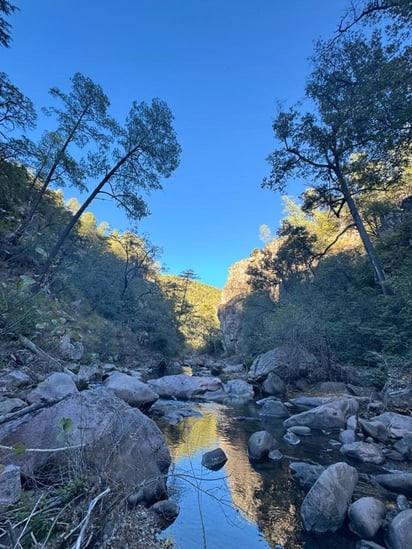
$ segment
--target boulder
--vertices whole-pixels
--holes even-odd
[[[75,383],[79,390],[83,390],[90,387],[90,383],[97,382],[101,382],[102,375],[99,369],[96,365],[81,365],[74,379]]]
[[[158,400],[159,395],[152,390],[149,386],[141,381],[137,378],[120,372],[112,372],[104,383],[105,388],[109,391],[114,393],[117,397],[123,400],[131,406],[144,410],[148,410],[152,404]]]
[[[286,393],[286,385],[284,381],[274,372],[270,372],[267,377],[264,381],[262,385],[262,389],[264,393],[275,396],[284,397]]]
[[[306,531],[320,534],[327,532],[336,532],[343,524],[358,478],[358,474],[356,469],[343,462],[339,462],[328,467],[319,477],[306,496],[302,504],[301,511],[301,516],[304,527]]]
[[[181,400],[189,400],[207,392],[218,391],[222,389],[222,383],[220,379],[215,377],[197,376],[190,376],[183,374],[167,376],[161,378],[148,380],[149,387],[162,398],[169,398]]]
[[[389,433],[393,436],[399,438],[412,431],[412,416],[408,416],[400,414],[393,412],[386,412],[371,418],[371,421],[378,421],[382,423],[389,429]]]
[[[404,457],[409,460],[412,460],[412,432],[404,435],[401,439],[397,441],[394,445],[395,450],[401,454]]]
[[[289,417],[289,412],[285,405],[279,400],[273,397],[269,397],[264,399],[258,400],[256,403],[259,407],[257,412],[259,416],[269,416],[278,418],[282,418]]]
[[[347,393],[348,389],[346,383],[341,382],[326,381],[328,382],[321,382],[316,385],[316,389],[320,392],[324,394],[328,394],[341,395]]]
[[[309,436],[312,434],[312,430],[309,427],[297,425],[298,426],[293,426],[288,428],[288,431],[300,436]]]
[[[170,500],[161,500],[153,504],[149,509],[154,512],[158,515],[160,519],[166,523],[166,525],[170,525],[177,517],[179,513],[180,509],[178,504]]]
[[[16,503],[20,498],[21,487],[20,472],[20,468],[14,465],[10,464],[5,467],[2,465],[0,465],[0,507],[3,505],[12,505]]]
[[[395,392],[390,392],[386,395],[388,408],[399,411],[406,414],[408,413],[412,413],[412,385],[404,389]]]
[[[5,415],[9,413],[19,409],[22,408],[27,405],[24,401],[18,398],[7,398],[5,399],[0,401],[0,416]]]
[[[325,404],[331,400],[330,397],[304,396],[300,396],[302,397],[297,397],[290,400],[291,403],[298,408],[304,410],[308,410]]]
[[[56,372],[50,375],[28,394],[27,399],[29,403],[33,403],[43,401],[51,401],[78,393],[78,390],[72,376],[66,373]]]
[[[219,448],[215,448],[217,449],[204,453],[202,456],[201,464],[205,467],[212,470],[218,470],[223,467],[227,460],[227,456],[223,450]]]
[[[16,389],[21,388],[25,386],[30,385],[31,381],[30,377],[25,373],[19,370],[11,370],[1,378],[0,382],[6,386],[10,389]]]
[[[28,449],[18,455],[12,450],[0,449],[0,462],[4,464],[13,463],[19,466],[23,474],[31,477],[42,474],[44,482],[52,482],[54,472],[64,468],[70,468],[81,477],[82,471],[94,471],[97,475],[105,478],[108,483],[124,484],[130,490],[137,486],[143,488],[145,501],[153,501],[166,497],[165,476],[171,461],[170,455],[163,435],[154,422],[137,409],[131,407],[102,388],[74,394],[53,405],[0,425],[0,438],[1,444],[12,447],[20,447]],[[27,448],[42,449],[66,448],[64,451],[32,452]]]
[[[359,537],[369,540],[373,539],[382,525],[384,519],[386,514],[386,508],[383,502],[373,497],[362,497],[350,505],[348,510],[349,526],[350,530]]]
[[[385,539],[388,549],[410,549],[412,546],[412,508],[399,513],[391,522],[388,528]]]
[[[356,439],[356,435],[354,430],[350,429],[347,429],[340,432],[339,437],[340,442],[344,445],[353,443]]]
[[[63,360],[72,361],[79,361],[82,357],[84,353],[84,347],[81,341],[73,341],[68,333],[61,338],[59,345],[59,354]]]
[[[366,436],[370,436],[374,439],[383,442],[387,442],[389,437],[388,428],[385,424],[380,421],[374,420],[369,421],[359,418],[359,424]]]
[[[254,390],[252,385],[248,383],[243,379],[234,379],[226,382],[223,387],[225,392],[229,397],[234,398],[239,398],[248,400],[252,400],[254,397]]]
[[[380,448],[376,444],[364,442],[352,442],[354,443],[345,444],[340,448],[340,452],[344,455],[351,458],[365,463],[382,464],[385,460],[384,454]]]
[[[254,433],[249,437],[248,444],[248,454],[249,458],[254,460],[258,460],[266,458],[271,450],[277,449],[279,445],[275,438],[268,432],[263,430]]]
[[[248,380],[252,382],[260,382],[266,379],[268,375],[276,369],[285,365],[287,358],[286,352],[280,348],[276,348],[258,356],[253,362],[248,373]]]
[[[344,428],[346,421],[346,417],[356,412],[359,406],[356,400],[352,398],[345,398],[328,402],[322,405],[293,416],[284,421],[283,426],[287,428],[297,425],[304,425],[314,429],[324,430],[331,429],[337,429]]]
[[[294,480],[297,480],[302,488],[307,491],[311,488],[318,479],[320,475],[324,472],[326,468],[321,465],[315,465],[304,462],[292,462],[289,466],[292,472]]]
[[[408,472],[397,472],[395,473],[391,473],[379,474],[374,477],[376,481],[380,484],[385,488],[392,491],[412,496],[412,473]]]

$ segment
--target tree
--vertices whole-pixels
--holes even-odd
[[[368,191],[383,189],[401,182],[410,149],[412,134],[412,90],[410,85],[411,59],[407,54],[396,55],[391,44],[383,45],[379,33],[375,32],[370,39],[355,35],[327,43],[318,42],[314,59],[314,69],[309,78],[306,88],[306,101],[313,104],[312,112],[303,113],[296,107],[279,113],[273,124],[275,135],[282,145],[269,156],[268,160],[271,165],[271,172],[262,185],[274,190],[283,191],[288,181],[296,177],[302,177],[311,182],[312,191],[304,196],[306,210],[321,206],[326,207],[339,216],[343,208],[347,206],[383,292],[388,293],[384,270],[359,213],[356,201],[358,196]]]
[[[13,156],[15,152],[15,146],[17,142],[9,139],[8,135],[18,128],[25,130],[35,127],[36,115],[32,102],[15,86],[10,81],[8,77],[4,72],[0,72],[0,156],[4,159],[9,156]]]
[[[12,26],[2,17],[0,17],[0,46],[9,47],[11,39],[10,31]],[[7,0],[0,0],[0,12],[4,13],[7,16],[11,15],[19,9]]]
[[[110,148],[105,144],[95,153],[89,155],[89,176],[101,177],[88,197],[62,232],[57,242],[51,250],[41,273],[41,281],[44,280],[66,239],[84,212],[98,195],[106,195],[115,200],[118,206],[122,207],[130,219],[138,220],[150,213],[141,193],[162,188],[160,178],[169,177],[179,164],[180,148],[172,124],[173,116],[166,103],[158,99],[153,99],[151,105],[134,102],[123,126],[113,125],[111,135],[113,142]]]
[[[388,18],[393,22],[389,27],[390,32],[395,32],[408,27],[412,27],[412,5],[410,0],[363,0],[359,2],[352,1],[347,12],[341,20],[338,29],[338,33],[345,33],[359,23],[375,24],[385,18]]]
[[[107,147],[111,137],[107,130],[113,129],[114,123],[106,113],[110,102],[101,87],[80,73],[76,73],[71,80],[72,84],[71,91],[67,94],[56,88],[51,88],[50,93],[53,98],[60,100],[61,106],[45,109],[47,115],[56,117],[57,123],[56,129],[52,131],[46,131],[38,145],[25,140],[25,160],[30,162],[35,173],[32,186],[34,197],[27,213],[13,236],[13,241],[17,242],[21,238],[34,215],[46,191],[52,183],[64,186],[68,184],[84,190],[87,171],[91,169],[90,163],[94,165],[94,159],[88,159],[77,160],[69,151],[69,147],[73,145],[81,149],[91,142],[94,146],[102,148]]]

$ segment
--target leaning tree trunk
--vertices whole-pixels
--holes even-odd
[[[342,173],[338,169],[338,177],[340,186],[344,197],[348,205],[350,213],[352,217],[357,230],[359,234],[366,252],[375,272],[376,279],[381,288],[383,294],[390,295],[391,292],[387,285],[385,273],[381,262],[366,230],[363,222],[361,218],[356,204],[349,189],[347,182]]]

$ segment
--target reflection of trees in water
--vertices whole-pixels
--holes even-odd
[[[163,430],[170,452],[174,460],[180,457],[190,456],[201,450],[217,445],[217,429],[218,417],[217,413],[204,413],[203,417],[189,417],[175,425],[167,425]]]
[[[253,467],[247,456],[247,442],[250,434],[257,429],[244,422],[239,422],[235,418],[225,417],[218,425],[220,447],[226,452],[228,459],[226,466],[228,473],[228,483],[234,504],[241,510],[250,522],[256,523],[267,541],[273,548],[276,544],[280,544],[287,549],[298,549],[303,546],[299,543],[301,529],[299,511],[302,497],[290,475],[288,463],[284,462],[256,462]]]

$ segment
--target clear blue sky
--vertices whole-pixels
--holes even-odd
[[[148,200],[151,216],[140,223],[140,232],[147,233],[155,244],[163,248],[161,262],[167,265],[169,272],[176,274],[191,267],[203,282],[223,288],[229,266],[263,245],[259,238],[259,226],[265,224],[275,231],[282,216],[282,203],[279,195],[260,188],[261,179],[268,173],[267,156],[275,146],[271,125],[278,100],[288,106],[302,97],[314,41],[332,36],[347,5],[346,0],[130,0],[12,0],[21,10],[9,19],[13,28],[11,49],[1,49],[1,68],[22,91],[32,99],[37,109],[50,103],[48,91],[53,85],[67,91],[74,72],[81,72],[102,86],[111,101],[111,114],[123,121],[133,100],[146,101],[158,96],[167,102],[175,117],[175,127],[183,150],[180,166],[171,178],[164,180],[164,190],[153,193]],[[127,220],[113,204],[98,202],[92,209],[99,221],[107,220],[113,228],[127,229]],[[76,194],[67,188],[64,195],[68,198]]]

